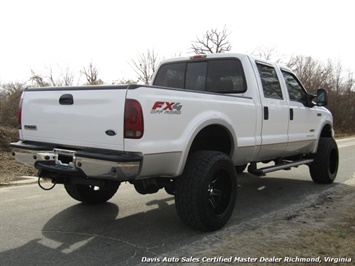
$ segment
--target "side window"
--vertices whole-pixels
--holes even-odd
[[[176,88],[184,88],[185,73],[186,67],[186,63],[176,63],[174,64],[169,64],[163,65],[161,66],[157,75],[154,81],[154,85],[161,86]]]
[[[288,72],[284,71],[282,71],[283,76],[286,84],[290,100],[300,102],[306,105],[307,103],[307,97],[306,93],[301,84],[294,75]]]
[[[282,92],[279,80],[276,71],[273,67],[261,64],[257,64],[257,66],[261,80],[263,89],[264,97],[269,98],[279,99],[283,99]]]

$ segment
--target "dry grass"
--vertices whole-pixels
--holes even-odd
[[[16,159],[12,156],[11,152],[1,152],[0,155],[0,183],[8,182],[15,178],[15,177],[22,176],[31,176],[36,175],[36,171],[34,168],[24,165],[21,163],[15,160]]]
[[[0,183],[2,183],[10,181],[16,177],[21,176],[31,176],[36,175],[36,170],[31,167],[24,165],[21,163],[16,161],[14,157],[12,156],[11,151],[10,142],[16,142],[18,139],[18,129],[9,127],[0,126]]]
[[[224,241],[223,244],[209,251],[208,257],[225,255],[225,257],[237,255],[241,257],[277,257],[282,258],[286,257],[313,258],[321,257],[322,264],[314,263],[307,263],[307,265],[333,265],[333,263],[329,264],[324,262],[324,257],[343,258],[352,258],[352,262],[345,265],[355,265],[355,255],[354,251],[355,243],[355,184],[352,185],[334,189],[332,193],[325,196],[320,196],[316,203],[284,219],[265,224],[253,230],[247,231],[241,235],[236,236],[232,236]],[[283,265],[283,263],[259,263],[250,264],[246,262],[242,265]],[[290,263],[294,265],[304,265],[301,263]],[[351,182],[355,183],[354,177]],[[336,265],[344,265],[340,263]]]

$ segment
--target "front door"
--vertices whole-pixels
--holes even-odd
[[[319,124],[320,117],[315,107],[310,107],[311,105],[308,101],[306,92],[302,85],[294,74],[284,70],[282,70],[282,74],[284,78],[285,84],[287,88],[289,100],[290,116],[290,120],[288,134],[289,138],[288,143],[286,150],[287,154],[295,154],[306,153],[310,152],[313,148],[317,139],[315,126]]]

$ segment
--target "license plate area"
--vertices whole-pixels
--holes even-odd
[[[60,149],[54,149],[55,159],[55,164],[58,165],[66,166],[71,167],[75,167],[75,162],[76,158],[75,155],[75,151]]]

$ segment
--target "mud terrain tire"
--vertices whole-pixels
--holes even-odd
[[[329,184],[333,182],[337,174],[339,163],[339,154],[337,144],[333,138],[323,138],[323,137],[319,140],[317,152],[314,158],[314,162],[309,166],[310,172],[312,179],[315,183],[325,184]]]
[[[232,162],[226,154],[214,151],[197,151],[189,156],[183,174],[175,180],[175,204],[178,215],[185,223],[196,229],[207,231],[213,231],[219,229],[225,225],[232,215],[235,206],[237,191],[237,185],[236,172]]]

